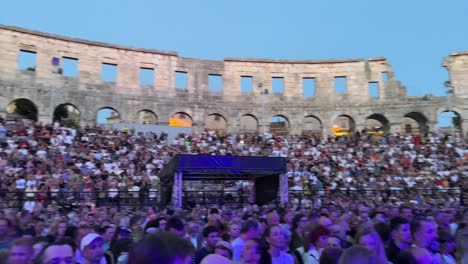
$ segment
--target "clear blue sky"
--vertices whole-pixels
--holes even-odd
[[[409,95],[422,95],[431,92],[441,96],[444,92],[443,83],[448,77],[446,70],[441,67],[441,62],[449,53],[468,49],[468,36],[466,32],[468,24],[468,0],[438,1],[434,0],[418,1],[381,1],[369,0],[315,1],[245,0],[227,1],[219,0],[175,1],[140,0],[128,1],[105,0],[93,1],[47,1],[25,0],[21,1],[2,1],[0,23],[74,37],[126,45],[179,52],[179,56],[220,60],[226,57],[247,57],[281,59],[319,59],[382,56],[387,57],[398,79],[407,87]]]

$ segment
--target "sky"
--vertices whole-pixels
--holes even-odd
[[[324,1],[304,0],[238,0],[234,1],[216,0],[169,1],[149,0],[115,0],[49,1],[24,0],[20,1],[2,1],[0,23],[67,36],[124,45],[178,52],[180,56],[216,60],[232,57],[304,60],[363,58],[382,56],[387,58],[398,80],[407,88],[407,95],[445,94],[444,81],[448,80],[448,71],[442,67],[442,60],[452,52],[468,50],[468,35],[466,31],[468,23],[468,0],[438,1],[434,0],[392,1],[358,0],[328,0]]]

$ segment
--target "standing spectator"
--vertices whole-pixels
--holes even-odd
[[[454,238],[451,234],[450,231],[444,230],[439,230],[438,235],[438,240],[440,252],[438,258],[442,260],[442,263],[447,264],[456,264],[456,261],[452,254],[455,252],[455,243]]]
[[[344,251],[340,258],[339,264],[384,264],[382,263],[377,262],[377,258],[376,254],[367,248],[362,246],[357,245],[349,248]]]
[[[44,249],[39,256],[39,260],[41,264],[58,263],[73,263],[74,259],[73,248],[68,242],[69,241],[61,240],[48,245]]]
[[[376,231],[372,226],[368,224],[363,224],[358,230],[356,234],[355,239],[356,243],[367,248],[375,253],[377,257],[377,264],[386,264],[388,261],[386,255],[384,246],[382,241],[379,235]]]
[[[106,264],[106,261],[104,257],[104,252],[102,248],[103,242],[103,237],[95,233],[90,233],[83,237],[80,244],[80,249],[82,253],[82,259],[76,259],[81,264]]]
[[[231,243],[233,250],[233,261],[238,262],[241,260],[241,255],[246,242],[246,241],[251,239],[258,238],[260,231],[260,227],[259,223],[253,220],[247,220],[243,225],[241,229],[241,233],[239,237],[232,241]]]
[[[129,254],[128,264],[139,264],[143,263],[148,264],[158,264],[162,263],[167,264],[186,264],[190,263],[194,251],[193,247],[189,241],[178,235],[168,232],[163,231],[146,236],[133,247],[132,248]]]
[[[0,249],[6,249],[10,248],[11,243],[15,238],[15,237],[10,235],[10,233],[9,233],[12,227],[11,221],[9,219],[5,218],[0,218]]]
[[[28,238],[20,238],[13,241],[12,244],[9,255],[9,264],[28,264],[32,263],[34,250],[33,249],[33,243],[32,239]]]
[[[279,225],[271,225],[266,228],[264,235],[265,239],[268,244],[268,249],[266,253],[264,263],[281,264],[294,264],[294,258],[290,254],[286,253],[281,250],[283,246],[283,236],[281,232],[281,229]]]
[[[386,250],[386,254],[390,262],[395,263],[398,255],[399,255],[400,251],[404,250],[410,246],[412,241],[411,233],[410,228],[410,224],[408,220],[402,217],[398,216],[390,220],[391,237],[392,237],[388,246]]]
[[[250,239],[246,241],[245,240],[245,245],[242,250],[240,263],[245,264],[260,264],[262,254],[261,249],[261,241],[255,238],[254,239]]]
[[[183,237],[185,236],[185,226],[184,222],[180,217],[176,216],[172,216],[167,222],[166,229],[166,231],[168,231],[175,234],[180,236]]]
[[[202,232],[204,240],[203,247],[195,253],[194,264],[198,264],[208,255],[214,253],[215,247],[220,238],[219,236],[219,232],[217,228],[213,226],[208,226],[204,228]]]
[[[313,226],[308,230],[306,240],[303,244],[303,247],[298,248],[297,251],[302,259],[302,263],[307,264],[318,264],[322,250],[327,247],[328,239],[331,233],[326,227],[322,225],[317,224]]]
[[[411,231],[413,238],[413,246],[422,248],[427,249],[428,252],[431,252],[430,247],[437,237],[437,230],[434,222],[426,218],[428,217],[419,216],[412,220],[410,227],[411,227]],[[433,259],[436,261],[436,257],[431,253]]]

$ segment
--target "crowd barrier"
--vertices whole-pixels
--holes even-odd
[[[423,201],[436,205],[441,205],[447,202],[464,205],[468,198],[468,188],[409,188],[400,190],[384,189],[337,190],[317,190],[305,191],[301,190],[289,191],[289,203],[307,206],[317,206],[331,204],[339,204],[343,202],[355,201],[370,204],[379,204],[391,202],[403,202],[418,203]],[[54,204],[61,208],[76,209],[84,204],[89,206],[132,207],[143,207],[148,206],[159,207],[159,191],[146,190],[137,192],[127,191],[85,191],[79,192],[75,191],[43,192],[0,192],[0,208],[24,208],[27,201],[41,202],[43,206]],[[238,207],[253,203],[251,192],[229,191],[183,190],[183,207],[189,207],[198,205],[224,205]],[[279,197],[275,202],[279,204]]]

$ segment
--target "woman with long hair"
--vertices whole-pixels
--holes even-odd
[[[261,263],[282,264],[294,264],[294,258],[289,254],[282,251],[284,244],[284,238],[279,225],[273,225],[267,227],[264,234],[264,238],[268,245],[267,251],[265,253],[265,257]]]
[[[303,264],[318,264],[319,262],[322,250],[327,247],[328,239],[331,234],[328,228],[322,225],[316,224],[309,228],[305,233],[303,246],[297,249],[295,254],[298,254]]]
[[[303,244],[303,239],[305,228],[306,228],[308,224],[308,220],[305,214],[299,213],[294,216],[292,222],[292,236],[290,246],[291,249],[294,250],[302,246]]]
[[[377,255],[377,264],[387,264],[388,262],[386,255],[385,249],[382,241],[379,235],[373,227],[373,226],[369,224],[365,224],[360,226],[356,233],[355,238],[355,242],[359,245],[363,246],[372,251]]]

